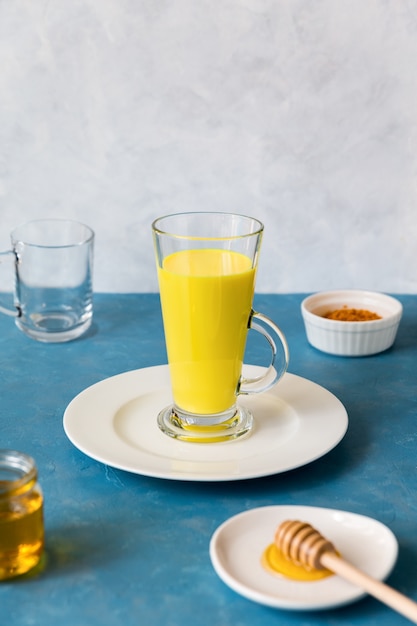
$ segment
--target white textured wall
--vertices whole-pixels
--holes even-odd
[[[49,215],[83,220],[97,231],[95,283],[96,291],[147,291],[157,289],[149,224],[161,213],[195,210],[237,211],[263,219],[266,228],[257,290],[280,292],[356,287],[398,292],[417,292],[417,2],[413,0],[55,0],[0,0],[0,248],[8,248],[8,233],[15,224]]]

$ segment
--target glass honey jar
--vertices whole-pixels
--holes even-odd
[[[0,449],[0,581],[26,573],[38,564],[44,549],[43,496],[37,480],[37,468],[34,461],[30,456],[17,451]]]

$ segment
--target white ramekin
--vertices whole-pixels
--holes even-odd
[[[378,353],[388,349],[393,345],[402,315],[403,305],[396,299],[390,296],[376,292],[356,290],[338,290],[336,291],[319,292],[305,298],[301,304],[301,310],[308,341],[314,347],[327,353],[342,356],[364,356]],[[369,310],[380,315],[382,319],[367,321],[342,321],[334,320],[323,317],[327,312],[343,308],[343,307]]]

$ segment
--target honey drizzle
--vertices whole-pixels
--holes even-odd
[[[326,569],[320,570],[308,570],[301,566],[296,565],[285,558],[275,544],[270,544],[264,551],[261,558],[261,564],[269,573],[292,580],[303,582],[311,582],[318,581],[333,575],[331,571]]]

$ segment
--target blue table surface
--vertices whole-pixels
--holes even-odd
[[[332,391],[344,404],[349,414],[349,428],[343,440],[328,454],[302,468],[264,478],[213,483],[163,480],[120,471],[90,459],[71,444],[64,432],[62,422],[65,407],[79,392],[98,381],[125,371],[167,363],[158,294],[96,294],[94,326],[84,338],[65,344],[43,344],[26,338],[8,317],[0,315],[0,447],[23,450],[35,457],[45,498],[46,556],[43,567],[31,575],[0,583],[0,624],[52,626],[161,625],[206,625],[261,626],[265,624],[399,626],[410,622],[369,596],[347,607],[317,612],[291,612],[258,605],[229,589],[215,574],[209,558],[209,541],[216,528],[230,516],[255,507],[276,504],[295,504],[337,508],[370,516],[389,526],[399,541],[399,558],[388,580],[389,584],[417,601],[417,296],[397,296],[404,304],[404,314],[394,347],[383,354],[362,358],[343,358],[323,354],[307,344],[300,312],[301,295],[256,295],[254,307],[275,319],[287,336],[291,354],[289,371],[314,381]],[[249,341],[246,362],[263,364],[263,357]]]

